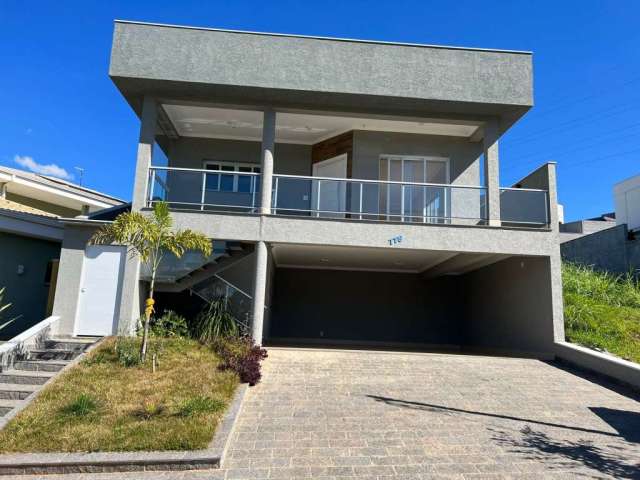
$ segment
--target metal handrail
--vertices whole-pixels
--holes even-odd
[[[423,182],[412,182],[348,178],[327,177],[313,176],[306,176],[283,174],[273,174],[273,178],[288,178],[305,180],[322,180],[378,184],[386,184],[409,185],[422,186],[445,187],[467,188],[472,189],[486,189],[486,186],[478,185],[429,183]],[[250,172],[244,172],[220,170],[200,169],[177,167],[149,166],[149,170],[181,171],[203,173],[254,176],[260,176],[262,173]],[[512,187],[498,187],[502,190],[534,191],[543,192],[547,192],[547,190],[541,189],[522,188]]]
[[[242,294],[249,299],[250,299],[254,298],[252,296],[245,292],[235,285],[234,285],[217,274],[214,274],[214,277],[220,280],[228,286],[236,290]]]
[[[486,194],[488,190],[487,186],[444,183],[416,182],[328,177],[281,174],[273,174],[271,212],[274,214],[290,212],[310,212],[316,215],[326,214],[349,215],[353,218],[368,218],[372,216],[384,216],[389,221],[398,220],[402,221],[422,218],[426,222],[437,222],[455,220],[486,220],[486,213],[478,216],[455,215],[451,203],[454,192],[464,190],[480,193],[480,208],[484,201],[486,209]],[[184,208],[194,208],[203,211],[208,208],[235,210],[240,207],[248,212],[256,212],[258,183],[262,177],[262,173],[158,166],[150,166],[149,171],[149,188],[148,206],[155,202],[152,195],[155,181],[168,193],[168,182],[158,176],[157,171],[182,172],[201,175],[201,189],[199,202],[186,202],[175,199],[169,201]],[[245,176],[251,179],[248,191],[240,192],[251,196],[250,204],[242,205],[227,203],[206,203],[207,175],[223,175],[238,178]],[[386,186],[389,193],[392,187],[400,187],[400,213],[394,213],[388,208],[384,211],[375,211],[364,205],[364,187],[377,185],[379,190]],[[311,183],[314,187],[314,204],[307,208],[298,208],[294,205],[289,206],[280,204],[280,190],[287,187],[285,180]],[[352,188],[352,198],[358,203],[355,208],[328,210],[322,208],[321,199],[324,188],[329,182],[338,182]],[[405,212],[405,192],[424,189],[425,200],[427,190],[438,190],[441,204],[433,211],[423,205],[421,214],[409,207],[410,211]],[[550,216],[549,211],[549,191],[543,189],[508,187],[499,187],[499,192],[530,192],[543,194],[546,209],[545,222],[535,221],[504,220],[510,223],[537,224],[548,224]]]
[[[223,170],[199,169],[176,167],[150,166],[149,170],[179,171],[183,171],[187,172],[219,174],[236,175],[256,176],[260,176],[262,173],[250,172],[231,171]]]
[[[548,192],[548,190],[540,189],[525,188],[515,187],[500,187],[498,188],[502,191],[506,190],[509,191],[521,191],[540,192]]]
[[[354,183],[381,184],[402,185],[436,187],[449,188],[447,187],[463,188],[481,190],[486,190],[487,186],[481,186],[458,184],[446,184],[430,183],[410,182],[396,181],[349,178],[320,177],[318,176],[303,176],[279,174],[273,174],[273,178],[287,178],[314,181],[312,180],[331,181],[340,181]]]

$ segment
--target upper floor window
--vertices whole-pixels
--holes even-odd
[[[246,163],[233,162],[205,161],[203,166],[207,170],[215,170],[217,173],[211,173],[206,175],[205,188],[209,191],[248,193],[259,190],[259,177],[252,175],[243,175],[243,173],[260,173],[261,170],[259,165]],[[229,172],[228,174],[222,172]]]

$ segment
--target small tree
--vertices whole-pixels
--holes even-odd
[[[140,353],[141,362],[145,360],[146,355],[150,318],[153,311],[155,278],[158,268],[165,253],[169,252],[179,258],[188,250],[198,250],[206,257],[210,256],[212,251],[211,241],[203,234],[189,230],[172,231],[172,221],[168,204],[164,202],[154,203],[153,215],[148,216],[138,212],[128,212],[120,214],[113,222],[102,227],[90,238],[90,244],[119,244],[128,246],[132,253],[139,256],[141,260],[149,265],[151,272],[151,278],[149,295],[145,303],[145,315],[143,335]]]

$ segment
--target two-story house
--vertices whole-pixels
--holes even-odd
[[[394,345],[440,348],[487,349],[549,353],[555,340],[564,340],[558,236],[555,164],[547,163],[514,185],[500,186],[499,138],[533,106],[532,54],[520,52],[246,32],[116,21],[109,73],[114,83],[141,121],[132,208],[146,213],[158,200],[170,203],[176,227],[201,230],[218,243],[209,260],[188,255],[180,261],[168,259],[162,269],[159,290],[189,302],[187,291],[205,297],[230,288],[246,311],[245,319],[256,342]],[[108,261],[97,263],[98,249],[88,256],[83,244],[97,220],[76,224],[77,235],[62,248],[71,259],[66,274],[77,278],[55,304],[64,333],[105,334],[128,328],[138,318],[147,275],[137,260],[111,250],[119,286],[106,301],[98,279]],[[102,300],[113,314],[99,324],[83,315],[82,301],[99,307]]]

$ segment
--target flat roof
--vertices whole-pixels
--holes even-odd
[[[250,31],[191,26],[150,22],[115,19],[113,23],[133,24],[182,29],[208,31],[266,36],[310,39],[332,41],[355,43],[389,45],[404,46],[426,48],[489,52],[533,55],[532,51],[502,49],[496,49],[427,44],[361,39],[307,35],[274,33],[268,32]]]

